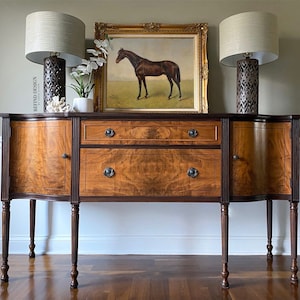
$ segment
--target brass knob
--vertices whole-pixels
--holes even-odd
[[[115,135],[115,131],[113,129],[109,128],[105,130],[105,136],[109,137],[113,137]]]
[[[109,167],[108,167],[106,168],[105,168],[103,173],[104,175],[105,176],[109,178],[113,177],[115,174],[115,172],[113,168]]]
[[[239,156],[235,154],[235,156],[234,154],[232,158],[234,159],[232,160],[239,160],[241,158]]]
[[[198,131],[195,129],[191,129],[189,131],[188,129],[188,134],[190,137],[194,137],[193,138],[198,136]]]
[[[198,176],[199,175],[199,171],[195,168],[192,167],[188,169],[187,174],[189,177],[194,178]]]

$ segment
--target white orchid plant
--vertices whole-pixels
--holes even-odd
[[[93,72],[104,65],[106,62],[109,50],[111,48],[109,39],[105,38],[107,39],[101,40],[94,40],[95,49],[87,49],[87,53],[93,55],[88,59],[82,59],[82,64],[72,69],[71,76],[75,81],[77,83],[71,85],[71,87],[78,95],[80,97],[88,98],[90,93],[94,87]],[[88,77],[86,80],[86,76]]]

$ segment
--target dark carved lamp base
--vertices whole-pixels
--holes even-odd
[[[65,81],[66,83],[65,76],[65,60],[56,56],[51,56],[44,59],[44,111],[46,111],[47,102],[52,99],[53,96],[65,97]]]
[[[258,88],[259,82],[258,76],[259,72],[258,65],[258,60],[254,59],[246,58],[237,62],[237,113],[252,114],[258,114]]]

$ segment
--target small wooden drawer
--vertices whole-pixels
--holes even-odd
[[[121,144],[125,145],[142,144],[177,145],[181,144],[212,145],[220,145],[221,141],[221,123],[218,121],[137,121],[95,121],[86,120],[81,122],[81,144],[102,144],[106,145],[111,144]]]
[[[208,197],[220,197],[221,193],[221,149],[113,149],[81,148],[80,173],[80,196],[167,196],[180,196],[195,197],[199,196]]]

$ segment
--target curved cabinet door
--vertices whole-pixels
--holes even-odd
[[[286,195],[291,193],[290,181],[291,175],[291,137],[290,139],[291,125],[289,122],[272,122],[274,123],[258,122],[236,121],[232,123],[231,132],[231,196],[262,196],[267,195],[274,196],[274,200],[279,195]]]
[[[10,165],[10,193],[40,194],[45,195],[69,195],[71,182],[71,120],[36,120],[34,121],[11,121],[11,128],[12,129],[11,136],[10,159],[12,163]]]

